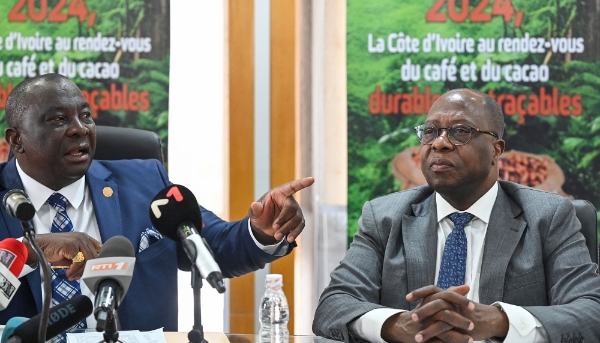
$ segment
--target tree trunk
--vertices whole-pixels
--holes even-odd
[[[583,37],[585,46],[584,52],[581,54],[572,54],[572,60],[579,60],[591,62],[597,61],[600,57],[600,0],[584,0],[577,2],[578,20],[574,20],[573,31],[573,37]]]
[[[170,0],[154,0],[152,1],[145,1],[145,12],[144,17],[140,24],[141,37],[151,37],[152,52],[140,54],[140,58],[145,58],[157,60],[164,58],[170,51]]]

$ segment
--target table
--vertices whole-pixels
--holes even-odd
[[[259,335],[249,334],[236,334],[212,332],[204,332],[205,338],[209,343],[260,343]],[[294,336],[290,335],[289,343],[326,343],[339,342],[318,336]],[[168,343],[188,343],[187,332],[165,332],[165,337]]]

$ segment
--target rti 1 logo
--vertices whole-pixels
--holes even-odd
[[[128,266],[128,262],[110,262],[106,263],[99,263],[91,265],[90,270],[90,272],[99,271],[120,270],[126,270]]]
[[[159,208],[159,206],[163,206],[169,203],[169,199],[157,199],[151,203],[151,209],[153,213],[156,218],[160,218],[162,214]],[[172,197],[176,200],[175,201],[179,202],[183,201],[183,197],[178,187],[176,186],[172,186],[168,191],[166,195],[167,198]]]

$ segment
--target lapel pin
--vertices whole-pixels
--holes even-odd
[[[111,197],[113,195],[113,191],[111,187],[105,187],[102,192],[105,197]]]

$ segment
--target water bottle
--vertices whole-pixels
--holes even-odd
[[[287,299],[282,289],[283,283],[283,279],[281,274],[268,274],[265,279],[266,289],[265,293],[262,298],[259,309],[259,316],[261,325],[260,332],[260,341],[267,343],[285,343],[289,341],[289,332],[287,328],[287,323],[289,319],[289,309]]]

